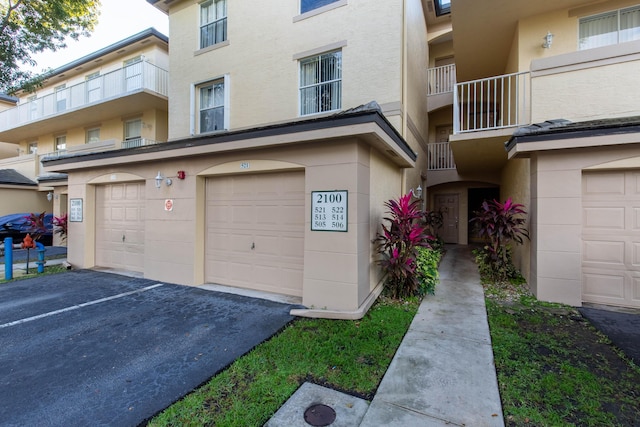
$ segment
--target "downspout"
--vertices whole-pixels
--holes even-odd
[[[407,68],[408,50],[406,45],[408,37],[407,36],[407,0],[403,0],[402,7],[402,38],[401,42],[402,56],[401,81],[402,86],[401,89],[401,106],[402,128],[401,133],[403,138],[406,140],[407,132],[407,125],[408,115],[406,103],[407,97]],[[401,194],[405,194],[408,192],[407,179],[407,169],[403,167],[402,174]]]

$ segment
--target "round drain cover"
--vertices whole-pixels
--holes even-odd
[[[336,414],[334,409],[329,406],[322,404],[314,404],[307,408],[304,413],[304,418],[306,422],[312,426],[321,427],[328,426],[334,422],[336,418]]]

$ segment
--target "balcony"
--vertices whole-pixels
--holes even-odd
[[[168,71],[147,62],[139,62],[117,70],[24,103],[16,107],[0,112],[0,139],[14,143],[46,133],[62,131],[75,126],[80,126],[87,121],[88,115],[103,117],[107,114],[114,116],[138,112],[143,108],[158,108],[166,110],[168,91]]]
[[[531,81],[530,72],[522,72],[455,84],[454,91],[454,134],[483,131],[497,130],[517,127],[530,124],[531,100]]]
[[[456,82],[456,68],[454,64],[427,69],[427,85],[428,107],[428,113],[439,109],[443,107],[452,105],[453,101],[453,93]]]
[[[447,170],[456,169],[452,151],[451,151],[449,142],[442,142],[438,143],[432,143],[428,144],[428,171],[434,171]]]

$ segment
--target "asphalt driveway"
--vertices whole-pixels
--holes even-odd
[[[80,270],[0,285],[0,426],[137,425],[180,398],[218,372],[238,357],[271,336],[293,319],[288,312],[293,306],[269,301],[93,271]]]

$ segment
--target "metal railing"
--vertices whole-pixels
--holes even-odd
[[[145,138],[135,138],[124,141],[122,141],[121,146],[121,148],[127,149],[150,145],[154,145],[158,143],[157,141]]]
[[[432,143],[428,144],[428,170],[445,170],[456,169],[454,158],[450,146],[449,142],[441,142],[439,143]]]
[[[103,75],[89,79],[82,83],[59,90],[54,93],[30,100],[10,109],[0,112],[0,132],[15,128],[31,122],[34,122],[108,100],[128,95],[132,93],[147,90],[163,96],[168,96],[168,72],[148,62],[141,61]]]
[[[455,84],[454,92],[454,134],[477,131],[497,129],[520,126],[530,124],[530,113],[531,95],[530,72],[523,72]]]
[[[452,64],[443,66],[427,69],[427,95],[433,95],[453,92],[456,82],[456,69],[455,64]]]

